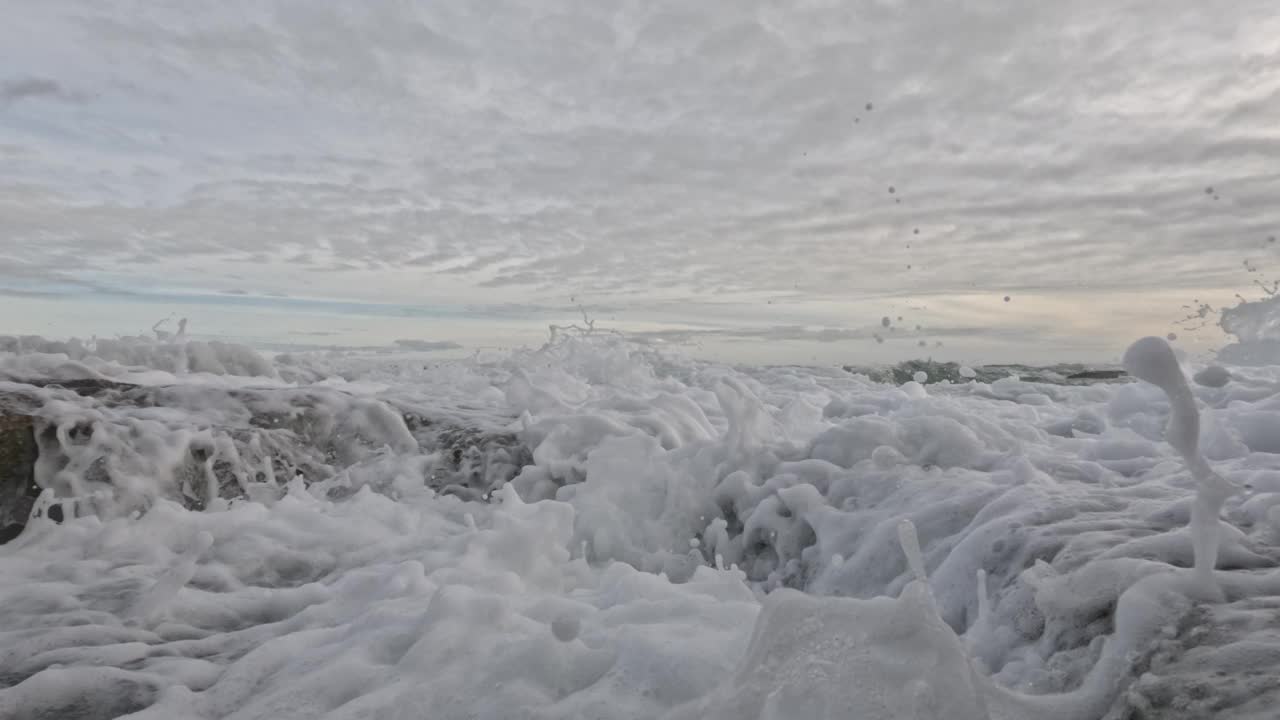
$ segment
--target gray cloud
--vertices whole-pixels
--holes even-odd
[[[31,76],[8,80],[0,84],[0,105],[11,104],[26,100],[43,99],[52,99],[71,102],[83,102],[83,96],[69,91],[56,81],[43,77]]]
[[[498,276],[484,281],[478,284],[482,287],[496,288],[509,286],[530,285],[552,282],[554,279],[541,274],[528,271],[519,272]]]

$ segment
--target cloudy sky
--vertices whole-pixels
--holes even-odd
[[[550,322],[572,322],[578,302],[606,325],[744,360],[848,362],[931,354],[983,360],[1110,359],[1136,334],[1168,332],[1193,299],[1221,303],[1280,272],[1280,163],[1280,9],[1273,0],[980,1],[520,0],[210,3],[0,0],[0,267],[1,331],[53,335],[136,332],[171,313],[191,316],[193,331],[284,343],[392,344],[396,339],[492,347],[538,341]],[[1220,339],[1179,330],[1188,348]]]

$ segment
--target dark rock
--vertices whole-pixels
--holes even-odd
[[[25,526],[35,500],[40,491],[34,480],[34,467],[38,455],[34,419],[28,415],[0,414],[0,543],[5,543],[17,537]]]
[[[1068,380],[1114,380],[1126,377],[1127,373],[1123,370],[1087,370],[1071,374],[1066,376]]]
[[[393,447],[396,453],[420,452],[432,456],[423,469],[422,485],[438,492],[483,502],[532,462],[532,453],[515,434],[502,428],[508,418],[483,418],[474,424],[466,417],[439,416],[430,410],[403,406],[392,400],[354,399],[340,393],[309,388],[250,388],[216,391],[194,385],[140,386],[95,379],[73,380],[23,379],[20,384],[6,383],[0,393],[0,527],[7,539],[20,534],[40,489],[33,484],[36,466],[51,477],[69,464],[76,448],[97,452],[97,458],[77,457],[84,486],[73,492],[105,490],[112,495],[119,460],[127,466],[134,435],[126,420],[138,409],[161,408],[190,411],[192,437],[185,456],[173,469],[172,483],[160,488],[166,497],[195,512],[207,509],[216,500],[265,500],[282,495],[287,483],[300,479],[305,486],[336,480],[338,486],[328,489],[334,500],[358,489],[351,481],[369,474],[347,471],[360,465],[377,462],[394,429],[384,436],[379,425],[399,416],[414,441]],[[35,418],[48,399],[48,391],[85,397],[79,404],[119,410],[120,419],[64,424],[64,433]],[[63,502],[51,508],[78,516],[81,509],[96,512],[87,498],[70,498],[73,488],[53,488]],[[128,497],[145,510],[151,497]],[[111,434],[95,444],[99,431]]]
[[[83,397],[99,397],[111,393],[118,393],[135,389],[137,385],[96,378],[82,378],[65,380],[49,379],[12,379],[8,381],[28,385],[39,388],[62,388],[73,392]]]
[[[872,381],[897,385],[913,382],[916,372],[924,372],[928,376],[924,384],[935,384],[945,380],[954,383],[963,383],[969,380],[960,374],[961,365],[954,362],[942,362],[924,359],[904,361],[894,366],[877,368],[861,368],[847,365],[844,369],[849,372],[867,375]]]
[[[1086,385],[1098,382],[1127,381],[1129,377],[1125,371],[1118,369],[1096,369],[1078,364],[1061,364],[1043,367],[1036,367],[1020,365],[980,365],[973,368],[974,377],[968,378],[960,375],[961,366],[957,363],[917,359],[902,362],[891,367],[868,367],[846,366],[845,371],[867,375],[872,381],[900,385],[913,380],[916,372],[924,371],[928,376],[926,384],[938,383],[945,380],[955,383],[966,383],[972,380],[982,383],[992,383],[1014,376],[1022,382],[1058,385]]]
[[[515,477],[525,465],[533,464],[532,452],[512,432],[488,432],[469,427],[453,426],[440,429],[433,443],[435,449],[442,451],[444,465],[436,468],[427,480],[427,485],[442,493],[456,495],[467,500],[488,500],[494,492]]]

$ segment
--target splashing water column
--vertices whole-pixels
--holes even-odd
[[[1169,397],[1171,412],[1166,431],[1166,439],[1184,460],[1197,484],[1197,494],[1192,508],[1190,524],[1193,544],[1195,573],[1201,588],[1209,592],[1216,587],[1213,576],[1220,539],[1218,516],[1224,502],[1235,490],[1234,486],[1214,472],[1199,451],[1200,418],[1191,389],[1170,346],[1164,339],[1152,336],[1143,338],[1133,343],[1124,354],[1123,365],[1131,375],[1157,386]]]

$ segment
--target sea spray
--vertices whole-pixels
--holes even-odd
[[[1172,350],[1166,341],[1157,337],[1145,337],[1133,343],[1124,354],[1123,364],[1131,374],[1160,388],[1168,396],[1171,410],[1165,438],[1183,459],[1197,484],[1196,496],[1192,506],[1190,525],[1192,534],[1196,576],[1204,591],[1211,592],[1214,586],[1213,572],[1216,566],[1220,539],[1219,514],[1224,502],[1237,488],[1213,471],[1199,450],[1200,418],[1193,394]]]

